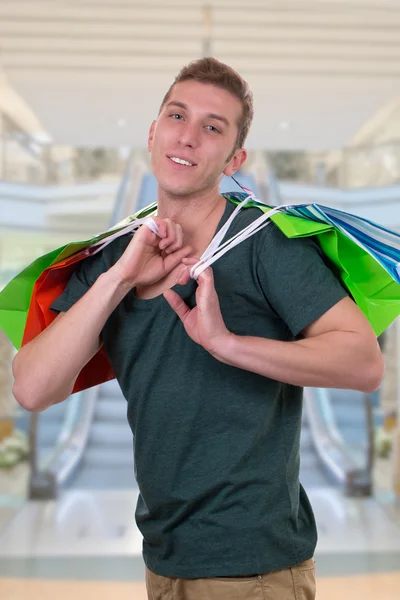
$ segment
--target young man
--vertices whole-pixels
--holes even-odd
[[[272,224],[236,247],[201,275],[196,283],[187,273],[235,208],[218,193],[222,174],[233,175],[247,158],[243,145],[252,120],[252,98],[246,83],[234,70],[208,57],[183,68],[165,97],[157,119],[151,126],[148,145],[159,187],[157,224],[161,238],[142,226],[134,236],[118,238],[101,253],[82,262],[53,308],[61,313],[49,328],[19,352],[14,360],[15,397],[26,408],[37,412],[68,397],[79,372],[103,344],[128,404],[128,418],[135,440],[135,472],[140,492],[135,519],[144,539],[143,546],[148,594],[151,600],[229,600],[314,598],[314,553],[317,536],[313,513],[299,479],[299,445],[303,386],[352,388],[370,392],[377,388],[383,376],[383,362],[376,339],[366,319],[325,264],[317,247],[311,240],[289,240]],[[228,233],[229,237],[261,215],[257,208],[242,209]]]

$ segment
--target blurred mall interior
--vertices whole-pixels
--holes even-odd
[[[88,239],[158,198],[147,150],[148,130],[168,87],[181,67],[196,58],[212,55],[238,69],[254,92],[255,118],[247,144],[249,157],[237,179],[270,205],[313,202],[351,212],[391,228],[400,230],[400,2],[396,0],[257,0],[151,1],[125,0],[0,0],[0,289],[34,259],[71,241]],[[16,350],[0,330],[0,598],[6,600],[60,598],[145,599],[142,539],[133,519],[138,491],[134,473],[132,435],[126,421],[126,403],[115,381],[72,395],[68,400],[41,413],[28,413],[13,399],[11,362]],[[335,389],[305,389],[301,443],[301,481],[311,500],[320,533],[316,555],[319,600],[393,600],[400,595],[400,323],[394,322],[380,339],[386,362],[386,376],[379,390],[373,394]],[[222,181],[222,191],[239,190],[231,180]]]

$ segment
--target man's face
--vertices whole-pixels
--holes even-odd
[[[192,81],[184,81],[174,86],[168,99],[162,108],[158,118],[151,126],[149,137],[149,149],[152,155],[152,167],[160,188],[170,196],[181,197],[193,196],[218,187],[222,172],[228,175],[233,174],[245,160],[246,152],[242,149],[237,150],[231,160],[227,162],[232,153],[238,134],[237,122],[240,117],[242,109],[240,101],[227,91],[211,84]]]

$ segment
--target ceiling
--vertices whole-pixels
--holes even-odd
[[[150,123],[155,116],[164,93],[180,68],[190,60],[210,54],[232,65],[248,80],[255,97],[255,120],[248,142],[250,148],[323,150],[342,147],[386,106],[400,100],[400,2],[380,0],[316,0],[312,1],[220,0],[190,1],[184,0],[138,2],[134,0],[88,0],[74,1],[0,0],[0,59],[9,81],[35,113],[45,129],[58,144],[145,147]]]

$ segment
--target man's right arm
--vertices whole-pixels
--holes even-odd
[[[61,314],[38,336],[20,350],[13,361],[13,372],[15,380],[13,392],[16,399],[26,410],[38,412],[64,400],[71,394],[76,380],[81,370],[97,352],[100,347],[100,336],[107,319],[129,291],[139,285],[148,285],[157,282],[180,265],[182,259],[190,254],[192,250],[188,245],[183,247],[183,236],[181,227],[169,219],[154,218],[159,229],[158,237],[146,226],[140,228],[116,263],[100,275],[79,300],[66,312]]]
[[[19,351],[13,361],[14,386],[13,393],[19,404],[29,411],[41,411],[52,405],[63,401],[71,394],[76,380],[80,372],[100,348],[100,334],[108,318],[132,286],[122,280],[114,269],[110,269],[100,275],[83,297],[66,312],[61,314],[38,336]]]

